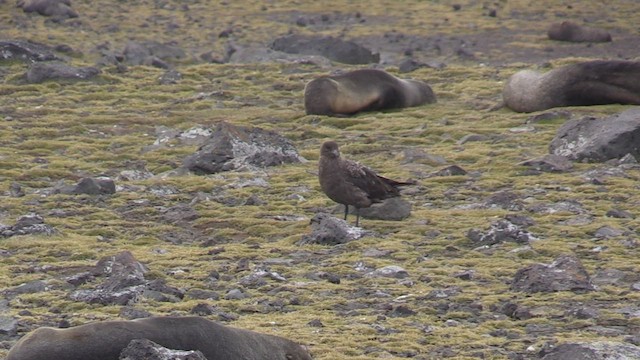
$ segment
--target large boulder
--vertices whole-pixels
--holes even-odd
[[[253,127],[240,127],[221,121],[205,143],[193,154],[184,159],[183,166],[196,174],[208,174],[239,169],[261,168],[289,163],[297,163],[304,160],[298,153],[292,142],[277,133]]]
[[[629,153],[637,158],[640,156],[640,108],[635,107],[629,110],[601,119],[590,117],[571,120],[565,123],[557,132],[549,147],[550,153],[562,156],[575,161],[603,162],[611,159],[620,158]]]
[[[25,74],[26,81],[29,83],[41,83],[48,80],[88,80],[93,78],[101,73],[101,71],[94,67],[76,67],[58,62],[37,62],[32,65]]]
[[[609,342],[602,341],[590,343],[568,343],[556,346],[555,348],[544,355],[543,360],[564,360],[568,359],[575,360],[623,360],[640,359],[640,347],[631,344],[627,344],[616,342]]]
[[[62,18],[73,18],[78,17],[78,13],[72,9],[70,0],[18,0],[17,5],[18,7],[22,8],[25,13],[35,12],[41,15]]]
[[[511,285],[512,290],[534,293],[539,292],[578,291],[589,291],[594,289],[591,283],[589,275],[584,268],[579,259],[572,255],[562,255],[549,265],[545,264],[534,264],[518,270]]]
[[[4,60],[11,61],[15,60],[27,62],[62,60],[52,52],[51,48],[45,45],[29,41],[19,40],[2,40],[0,43],[0,60]]]
[[[271,45],[271,49],[292,54],[315,55],[320,55],[337,62],[349,64],[364,64],[377,63],[381,60],[379,54],[374,54],[368,49],[352,41],[347,41],[332,37],[296,35],[289,35],[276,39]]]

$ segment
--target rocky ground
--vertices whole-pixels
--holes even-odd
[[[137,1],[25,1],[22,9],[12,0],[0,1],[0,290],[0,358],[24,333],[43,325],[65,327],[99,320],[169,314],[196,314],[239,327],[284,336],[308,346],[315,359],[415,358],[560,359],[615,355],[640,357],[640,282],[638,256],[638,154],[571,161],[547,156],[563,124],[588,117],[603,118],[632,108],[619,105],[568,108],[523,115],[498,106],[504,81],[518,69],[555,67],[588,59],[634,59],[640,46],[637,5],[634,1],[595,2],[519,1],[387,1],[361,2]],[[404,110],[361,114],[347,119],[304,115],[303,85],[320,74],[374,66],[398,75],[428,81],[438,97],[438,103]],[[316,165],[321,143],[331,138],[338,142],[344,155],[391,177],[419,182],[402,193],[411,210],[409,217],[361,220],[361,230],[335,220],[341,211],[319,191]],[[607,30],[614,40],[606,43],[569,43],[547,40],[546,30],[552,23],[566,20]],[[327,48],[363,47],[362,58],[327,59],[340,51],[321,52]],[[304,54],[279,52],[293,48],[302,40]],[[362,60],[378,64],[344,64]],[[256,142],[265,152],[253,152]]]

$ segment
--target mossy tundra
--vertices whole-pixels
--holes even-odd
[[[569,341],[622,340],[624,335],[597,329],[638,329],[639,319],[620,310],[640,301],[640,292],[621,286],[605,286],[588,293],[525,294],[509,290],[517,269],[571,252],[580,258],[590,275],[608,267],[632,274],[640,271],[637,250],[621,240],[637,239],[638,219],[605,217],[606,212],[615,208],[634,212],[640,203],[637,169],[627,171],[628,177],[608,177],[603,185],[590,182],[582,175],[603,164],[577,163],[570,172],[529,174],[518,163],[548,153],[548,145],[564,118],[529,124],[528,131],[520,131],[529,115],[493,108],[499,103],[504,80],[519,69],[539,67],[548,59],[553,67],[586,59],[615,57],[598,45],[555,44],[545,38],[550,22],[571,19],[608,29],[620,38],[636,31],[640,19],[634,1],[594,2],[516,1],[376,1],[365,3],[350,1],[313,2],[299,1],[74,1],[72,5],[81,17],[57,22],[35,14],[25,14],[10,1],[0,1],[0,31],[4,39],[27,39],[51,45],[66,44],[75,49],[68,63],[87,67],[99,60],[98,46],[121,50],[128,40],[173,41],[192,56],[174,65],[183,77],[175,84],[159,85],[163,69],[132,65],[125,71],[106,65],[96,81],[25,84],[21,77],[28,65],[18,62],[0,64],[0,222],[11,225],[19,216],[35,211],[60,232],[53,236],[20,236],[0,240],[0,288],[10,288],[36,279],[47,282],[52,290],[12,298],[5,315],[18,318],[24,331],[65,318],[73,325],[118,317],[120,307],[91,305],[71,301],[63,277],[70,268],[94,265],[101,258],[127,249],[151,269],[151,275],[179,288],[207,288],[212,270],[227,274],[214,287],[223,294],[251,271],[234,272],[239,260],[248,259],[250,267],[266,265],[287,279],[247,290],[248,299],[210,302],[224,311],[240,315],[231,325],[287,337],[308,346],[315,359],[428,358],[505,358],[514,353],[534,356],[545,344]],[[192,59],[204,52],[224,53],[228,39],[218,35],[229,30],[237,44],[265,43],[293,31],[368,40],[392,32],[418,37],[438,35],[474,41],[484,34],[498,34],[496,47],[475,48],[475,60],[446,53],[433,56],[447,67],[426,67],[401,75],[394,64],[384,67],[392,74],[426,80],[439,98],[436,104],[394,111],[365,113],[347,119],[304,115],[303,90],[305,83],[328,70],[313,64],[207,64]],[[236,171],[207,176],[190,175],[118,182],[125,187],[112,196],[42,195],[41,191],[62,180],[72,184],[84,176],[115,176],[139,164],[155,175],[177,168],[196,147],[177,144],[145,151],[155,140],[159,125],[184,131],[195,126],[212,126],[221,121],[273,130],[292,140],[307,162],[269,168],[257,173]],[[321,142],[330,139],[339,142],[343,154],[393,178],[418,180],[419,185],[403,196],[413,205],[412,216],[402,222],[363,220],[362,226],[379,234],[336,247],[295,244],[310,231],[309,220],[315,213],[335,206],[319,189],[316,166]],[[511,191],[528,204],[576,200],[593,219],[585,226],[562,225],[573,213],[521,213],[535,220],[529,231],[539,238],[527,249],[509,242],[476,250],[466,235],[471,228],[483,230],[512,211],[472,207],[498,191]],[[175,304],[143,299],[134,306],[156,314],[186,314],[201,301],[187,298]],[[377,268],[395,264],[407,270],[409,279],[365,278],[359,267]],[[199,216],[193,221],[168,221],[162,216],[167,208],[190,204]],[[567,108],[575,116],[603,116],[625,110],[623,105]],[[506,317],[497,310],[507,301],[531,308],[535,316],[525,320]],[[324,15],[349,19],[332,25],[296,26],[296,18]],[[597,318],[578,319],[565,313],[575,303],[601,309]],[[463,167],[469,174],[449,177],[427,176],[449,163]],[[264,205],[227,206],[216,197],[244,199],[257,194]],[[447,161],[405,161],[403,150],[416,149]],[[602,240],[594,237],[594,231],[604,226],[625,230],[626,236]],[[269,187],[233,187],[228,184],[263,177]],[[409,316],[390,316],[390,309],[403,305],[416,313]],[[312,276],[321,271],[340,276],[339,285]],[[27,196],[8,197],[11,183],[20,183]],[[286,311],[266,311],[262,304],[279,301],[285,304]],[[485,140],[459,144],[458,140],[468,134],[486,135]],[[442,299],[430,296],[435,291],[456,288],[455,294]],[[476,271],[471,281],[453,276],[467,269]],[[205,240],[212,239],[223,252],[212,254]],[[354,69],[359,67],[334,63],[332,69]],[[372,248],[386,253],[382,256],[365,256]],[[323,327],[307,325],[317,318]],[[173,236],[184,241],[166,241]]]

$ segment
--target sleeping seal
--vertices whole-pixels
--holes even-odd
[[[554,40],[572,42],[611,42],[612,38],[609,32],[601,29],[582,26],[570,21],[564,21],[560,23],[555,23],[551,25],[547,33],[549,39]]]
[[[335,76],[322,76],[311,81],[306,85],[304,96],[306,114],[327,115],[331,116],[340,115],[351,115],[359,112],[410,107],[436,102],[436,98],[430,86],[423,81],[400,79],[382,70],[370,69],[362,69]]]
[[[118,360],[121,351],[134,339],[148,339],[170,349],[181,350],[200,350],[208,360],[311,360],[310,356],[300,345],[284,338],[226,326],[198,317],[153,317],[128,321],[108,321],[92,323],[64,329],[58,329],[46,327],[39,328],[20,339],[11,349],[6,360]]]
[[[506,106],[517,112],[533,112],[561,106],[579,106],[609,104],[640,104],[640,62],[619,60],[597,60],[564,66],[543,74],[532,70],[523,70],[510,77],[503,90],[503,99]]]

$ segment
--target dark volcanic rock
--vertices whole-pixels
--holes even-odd
[[[90,80],[102,72],[94,67],[76,67],[57,62],[39,62],[33,64],[25,74],[26,81],[29,83],[40,83],[49,80]]]
[[[18,0],[17,6],[23,9],[23,11],[27,13],[34,12],[44,16],[51,16],[61,18],[73,18],[78,17],[77,12],[72,9],[70,0]]]
[[[548,154],[540,158],[537,158],[525,161],[518,165],[528,166],[536,170],[548,172],[562,172],[570,170],[574,166],[566,157],[552,154]]]
[[[638,158],[640,154],[640,108],[634,107],[629,110],[601,119],[590,117],[571,120],[565,123],[557,132],[549,147],[550,153],[566,157],[571,160],[601,162],[622,157],[629,154]]]
[[[112,179],[104,177],[99,177],[95,178],[83,178],[75,185],[64,185],[63,183],[55,186],[52,190],[54,194],[58,193],[70,195],[87,194],[91,195],[110,194],[114,194],[116,190],[114,181]]]
[[[333,37],[294,35],[289,35],[276,39],[271,45],[272,49],[292,54],[315,55],[321,55],[333,61],[349,64],[363,64],[378,63],[380,59],[379,54],[374,54],[368,49],[351,41],[346,41]]]
[[[23,40],[4,40],[0,42],[0,60],[17,60],[25,62],[47,61],[60,60],[60,58],[53,54],[51,48],[45,45]]]
[[[594,342],[592,343],[569,343],[560,345],[547,352],[541,360],[589,360],[640,359],[640,347],[629,344],[614,342]]]
[[[492,223],[490,229],[484,232],[484,233],[476,229],[472,229],[468,231],[467,236],[473,243],[476,246],[488,246],[507,241],[527,244],[531,241],[537,240],[537,238],[527,231],[507,220],[499,220],[499,221]]]
[[[87,302],[91,304],[114,305],[128,305],[137,301],[141,295],[158,301],[175,302],[180,301],[184,295],[183,291],[166,285],[163,280],[158,279],[149,281],[144,278],[144,274],[148,271],[147,267],[136,260],[130,252],[124,251],[115,255],[102,258],[96,265],[91,273],[97,278],[106,278],[102,283],[97,285],[93,290],[89,289],[77,290],[70,294],[71,300]]]
[[[120,354],[119,360],[207,360],[205,356],[199,351],[188,350],[190,351],[168,349],[154,342],[147,339],[133,339],[128,345]]]
[[[225,122],[221,122],[206,142],[192,155],[184,159],[184,167],[198,174],[207,174],[246,168],[260,168],[279,165],[286,163],[297,163],[304,160],[298,153],[291,141],[274,132],[263,130],[259,128],[251,128],[236,126]]]
[[[130,65],[147,65],[162,68],[169,68],[168,62],[174,62],[186,58],[186,53],[179,47],[172,43],[161,43],[154,41],[147,41],[145,42],[131,42],[127,43],[123,51],[124,62]]]
[[[562,255],[549,265],[543,264],[534,264],[518,270],[511,285],[512,289],[517,291],[532,292],[583,291],[589,291],[594,289],[591,283],[589,275],[582,265],[579,259],[572,255]]]
[[[19,217],[14,225],[8,226],[0,224],[0,237],[9,237],[19,235],[39,234],[52,235],[57,232],[53,227],[44,223],[44,219],[39,215],[33,213]]]
[[[260,46],[240,47],[230,55],[228,62],[233,63],[289,63],[312,64],[321,68],[327,68],[331,67],[331,61],[325,57],[318,55],[309,55],[291,54]]]
[[[359,211],[361,217],[368,219],[399,221],[406,219],[411,215],[411,204],[407,201],[399,197],[396,197],[387,199],[380,203],[376,203],[367,208],[361,208]],[[349,210],[350,215],[356,213],[355,209],[352,205]],[[344,213],[344,206],[338,206],[338,212]]]
[[[550,40],[554,40],[572,42],[611,42],[612,40],[610,33],[602,29],[587,27],[568,21],[564,21],[560,23],[555,23],[550,26],[547,34]]]
[[[338,219],[326,213],[318,213],[310,221],[312,229],[311,234],[304,235],[297,245],[313,244],[335,245],[358,239],[366,235],[367,232],[357,227],[353,227],[347,224],[347,222],[341,219]]]
[[[0,316],[0,340],[5,340],[16,336],[18,328],[18,321],[16,318],[8,316]]]

